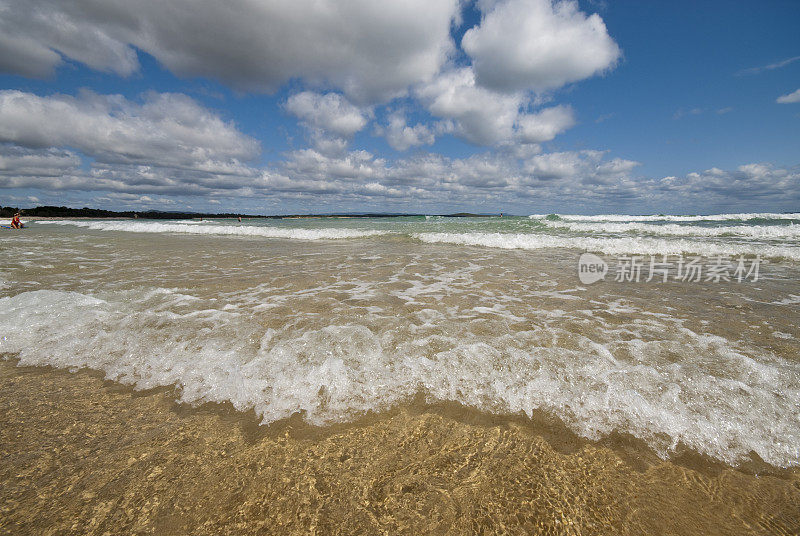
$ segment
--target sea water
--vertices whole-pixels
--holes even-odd
[[[707,216],[546,215],[468,218],[420,217],[271,219],[182,221],[84,220],[32,221],[24,232],[6,232],[0,242],[0,353],[25,365],[46,365],[73,370],[90,367],[110,379],[142,389],[174,385],[184,403],[228,402],[241,411],[254,410],[265,425],[299,413],[314,426],[343,422],[400,405],[421,394],[429,400],[453,401],[487,413],[548,413],[582,436],[597,440],[616,431],[636,436],[665,458],[684,447],[733,465],[756,456],[777,467],[800,466],[800,214],[723,214]],[[577,262],[588,251],[607,265],[606,277],[588,285],[580,281]],[[687,277],[689,262],[705,270]]]

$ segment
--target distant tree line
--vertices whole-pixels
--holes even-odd
[[[224,213],[216,214],[187,212],[139,211],[114,211],[84,207],[79,209],[62,206],[40,206],[33,208],[22,209],[23,216],[34,217],[61,217],[84,218],[132,218],[136,217],[148,219],[187,219],[204,217],[209,218],[234,218],[243,214],[231,213]],[[0,212],[0,217],[11,217],[21,210],[16,207],[1,207]],[[259,216],[245,216],[249,217],[261,217]]]
[[[131,218],[154,219],[183,219],[206,218],[235,218],[239,217],[276,219],[285,218],[324,217],[377,218],[403,216],[423,216],[423,214],[391,213],[345,213],[311,214],[277,215],[268,216],[262,215],[248,215],[240,213],[212,213],[152,211],[114,211],[84,207],[79,209],[62,206],[41,206],[33,208],[20,209],[16,207],[0,207],[0,218],[10,218],[17,212],[22,212],[22,217],[55,217],[78,218]],[[455,213],[440,215],[446,217],[469,217],[490,216],[490,214]]]

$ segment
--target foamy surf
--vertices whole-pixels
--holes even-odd
[[[705,241],[682,239],[662,239],[646,237],[597,237],[571,236],[525,233],[414,233],[413,237],[425,243],[441,243],[507,249],[535,250],[548,248],[575,249],[614,255],[692,255],[733,257],[758,255],[765,258],[800,260],[800,247],[767,245],[754,243],[738,243]]]
[[[610,223],[598,221],[590,223],[574,221],[554,221],[544,220],[543,224],[551,228],[562,229],[584,233],[604,233],[608,234],[637,233],[649,235],[657,235],[687,237],[740,237],[765,240],[780,240],[784,239],[795,240],[800,239],[800,225],[757,225],[713,226],[715,227],[671,224],[661,224],[630,222],[620,223]]]
[[[687,222],[695,222],[740,221],[745,222],[755,220],[795,220],[800,221],[800,213],[739,213],[696,215],[670,215],[666,214],[650,215],[632,215],[616,214],[594,215],[554,214],[534,214],[529,216],[530,219],[558,219],[570,221],[622,222],[662,221]]]
[[[530,326],[522,331],[495,334],[449,333],[436,327],[444,319],[432,310],[423,314],[426,324],[388,326],[386,331],[376,325],[333,318],[320,328],[299,328],[291,322],[280,328],[264,328],[244,295],[235,302],[203,299],[171,289],[106,293],[102,296],[51,290],[32,291],[0,299],[1,352],[17,355],[22,365],[49,365],[72,370],[85,367],[103,371],[107,378],[143,389],[176,385],[183,403],[229,402],[239,410],[253,409],[267,424],[299,412],[314,425],[346,421],[370,411],[383,411],[423,390],[431,398],[458,402],[484,411],[528,413],[539,409],[555,414],[580,435],[596,440],[617,429],[641,438],[665,458],[680,444],[734,465],[754,452],[771,464],[784,467],[800,465],[800,366],[760,349],[697,332],[664,315],[651,315],[606,329],[601,340],[570,330],[569,323],[547,312],[529,318]],[[671,361],[662,357],[669,354],[694,356],[689,360]],[[441,351],[429,351],[437,339],[448,341]]]
[[[754,454],[776,466],[800,466],[800,373],[797,292],[799,248],[794,237],[765,237],[760,229],[792,229],[788,223],[682,222],[608,222],[504,218],[374,218],[191,223],[129,220],[36,222],[4,244],[6,256],[0,290],[0,352],[27,365],[50,365],[71,370],[86,367],[104,372],[108,378],[140,388],[175,386],[184,403],[229,402],[239,410],[254,410],[266,424],[297,414],[316,425],[344,422],[405,403],[417,393],[494,413],[543,411],[559,418],[575,433],[594,440],[615,432],[633,434],[665,458],[685,447],[734,465]],[[584,250],[611,255],[696,255],[771,259],[763,264],[758,281],[650,281],[581,285],[576,263]],[[650,226],[677,232],[698,229],[697,236],[659,235]],[[286,239],[281,241],[218,240],[227,235]]]
[[[214,224],[196,225],[201,222],[192,221],[171,223],[120,221],[94,221],[63,220],[59,221],[38,221],[37,224],[67,225],[80,227],[92,230],[140,233],[177,233],[203,235],[245,236],[256,237],[294,239],[301,240],[326,240],[369,237],[386,234],[385,231],[365,229],[327,228],[285,228],[265,226],[245,225],[222,225]]]
[[[91,221],[73,220],[36,222],[35,225],[66,226],[106,232],[113,232],[255,237],[310,241],[370,238],[410,239],[423,242],[505,249],[535,250],[548,248],[581,250],[614,255],[690,255],[735,257],[742,256],[760,256],[766,259],[795,261],[800,260],[800,226],[781,220],[772,220],[783,223],[723,225],[724,217],[753,216],[758,214],[721,215],[718,222],[694,222],[670,223],[646,220],[620,222],[603,220],[598,218],[612,219],[617,216],[600,216],[586,222],[577,219],[481,218],[431,218],[416,220],[373,219],[337,221],[318,220],[263,222],[245,224],[209,222],[181,222]]]

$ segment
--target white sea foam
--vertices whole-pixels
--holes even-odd
[[[58,221],[40,221],[36,224],[48,224],[77,226],[93,230],[108,231],[118,231],[144,233],[174,233],[220,235],[246,236],[308,240],[360,238],[386,234],[386,231],[363,229],[327,228],[289,228],[266,226],[205,224],[201,226],[193,224],[202,222],[173,222],[169,223],[153,222],[60,220]]]
[[[530,219],[543,219],[553,215],[563,220],[572,221],[594,221],[619,222],[664,221],[693,222],[704,221],[718,221],[737,220],[746,221],[756,219],[789,220],[800,220],[800,213],[732,213],[728,214],[696,215],[629,215],[617,214],[595,215],[574,215],[566,214],[544,215],[539,214],[529,215]]]
[[[598,221],[594,222],[558,221],[543,220],[548,227],[586,233],[600,232],[605,233],[636,233],[671,236],[706,237],[732,236],[757,239],[769,239],[773,240],[786,239],[800,239],[800,225],[746,225],[703,227],[692,225],[643,223],[635,222],[626,222],[622,223]]]
[[[459,402],[487,411],[531,412],[537,408],[554,413],[579,434],[596,439],[615,430],[633,433],[665,456],[680,442],[731,464],[746,458],[751,451],[775,466],[800,466],[800,365],[779,358],[765,350],[740,345],[720,337],[692,331],[666,315],[648,315],[629,304],[608,305],[637,313],[635,321],[607,326],[601,318],[549,311],[527,321],[523,331],[476,333],[438,329],[448,316],[427,308],[417,312],[421,324],[399,325],[384,332],[359,324],[357,319],[303,328],[291,321],[282,328],[264,328],[261,319],[246,313],[246,300],[231,304],[219,299],[206,300],[168,288],[93,295],[53,290],[32,291],[0,299],[0,352],[17,354],[22,365],[49,365],[71,369],[86,367],[104,371],[108,378],[141,388],[175,385],[185,402],[229,401],[239,410],[253,409],[268,423],[302,411],[310,422],[318,424],[351,419],[370,410],[383,410],[422,389],[434,398]],[[463,310],[467,314],[518,319],[505,308]],[[573,331],[568,326],[581,323],[601,329]]]
[[[268,225],[244,225],[209,223],[201,224],[182,222],[94,221],[69,220],[40,222],[36,224],[76,226],[92,230],[146,233],[176,233],[202,235],[222,235],[311,240],[352,239],[379,236],[407,236],[428,243],[444,243],[507,249],[571,248],[610,254],[659,255],[698,254],[708,256],[760,255],[765,258],[777,258],[800,260],[800,225],[748,225],[700,226],[688,224],[635,222],[546,220],[540,220],[548,229],[537,229],[522,233],[505,232],[501,233],[489,232],[495,223],[486,224],[486,230],[443,232],[426,232],[424,223],[401,228],[381,229],[365,227],[303,227]],[[590,236],[599,233],[616,236]]]
[[[781,258],[795,260],[800,260],[800,247],[767,245],[760,244],[723,242],[680,239],[663,239],[631,236],[627,237],[596,237],[562,236],[543,234],[501,233],[414,233],[413,237],[428,243],[444,243],[507,249],[520,249],[531,250],[549,248],[569,248],[618,255],[669,255],[692,254],[707,256],[722,256],[759,255],[764,258]]]

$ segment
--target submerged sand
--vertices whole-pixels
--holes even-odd
[[[556,423],[511,417],[493,417],[454,406],[412,403],[387,413],[369,416],[353,424],[321,429],[308,426],[298,417],[262,428],[253,417],[216,404],[192,408],[175,403],[174,394],[165,388],[138,393],[86,371],[72,373],[47,368],[17,367],[15,360],[0,361],[0,534],[527,534],[797,534],[800,529],[800,474],[795,470],[779,470],[763,465],[734,469],[688,454],[672,461],[662,461],[634,441],[619,437],[593,444],[571,435]]]

